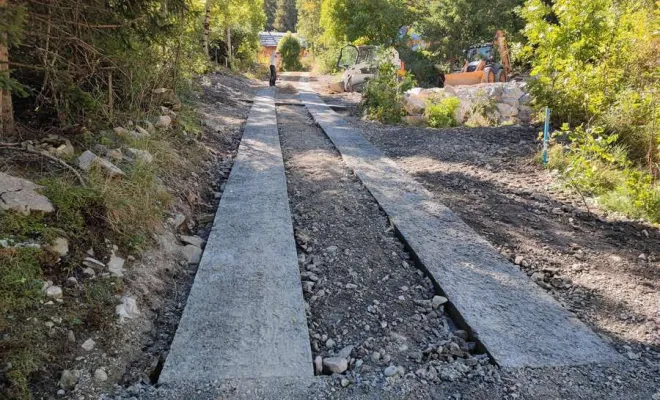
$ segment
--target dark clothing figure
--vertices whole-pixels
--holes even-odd
[[[274,65],[270,65],[270,86],[275,86],[277,77],[276,72],[276,68]]]

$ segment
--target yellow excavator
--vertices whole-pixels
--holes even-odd
[[[499,30],[496,33],[494,42],[472,46],[465,51],[466,56],[466,60],[461,70],[457,72],[438,75],[438,87],[465,85],[473,85],[483,83],[507,82],[512,72],[510,64],[508,49],[505,36],[503,32]],[[499,54],[499,62],[496,61],[495,53],[496,49]]]

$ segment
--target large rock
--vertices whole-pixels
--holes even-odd
[[[511,120],[512,117],[517,117],[518,113],[518,108],[505,103],[498,103],[496,106],[498,112],[500,113],[501,117],[507,120]]]
[[[83,170],[88,172],[95,166],[101,169],[107,175],[112,178],[117,177],[121,177],[125,176],[124,172],[116,166],[109,161],[100,157],[88,150],[78,157],[78,166]]]
[[[426,100],[418,95],[410,95],[406,94],[404,97],[404,107],[407,113],[412,116],[417,115],[421,115],[424,113],[426,105]]]
[[[54,211],[54,207],[47,197],[36,192],[36,189],[43,188],[30,181],[0,172],[0,211],[7,210],[15,211],[27,215],[32,211],[39,212],[49,213]]]
[[[330,373],[338,373],[340,374],[346,371],[348,367],[348,362],[345,358],[337,357],[329,357],[322,360],[324,370]]]

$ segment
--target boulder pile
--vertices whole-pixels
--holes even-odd
[[[474,113],[483,113],[485,118],[495,124],[529,124],[532,118],[531,97],[526,91],[527,82],[509,82],[505,83],[493,83],[465,86],[448,86],[444,88],[431,88],[427,89],[413,88],[406,92],[404,96],[404,107],[409,116],[423,116],[428,101],[439,101],[444,98],[455,97],[460,100],[460,106],[456,111],[455,117],[459,124],[465,124]]]

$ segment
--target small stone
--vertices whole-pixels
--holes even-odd
[[[302,284],[303,292],[308,293],[312,293],[315,283],[310,281],[302,281]]]
[[[627,353],[627,357],[631,360],[638,360],[642,357],[641,356],[639,353],[635,353],[631,351],[628,351]]]
[[[351,283],[347,283],[345,286],[346,289],[356,289],[358,286],[355,284]]]
[[[172,120],[170,116],[166,115],[162,115],[158,117],[157,118],[154,125],[156,128],[160,128],[165,129],[169,128],[172,123]]]
[[[69,330],[67,334],[67,338],[69,342],[75,343],[76,339],[75,334],[72,330]]]
[[[113,251],[107,265],[108,270],[112,276],[117,277],[123,277],[123,271],[124,273],[123,266],[126,261],[122,258],[115,255],[114,251]]]
[[[59,385],[62,389],[69,390],[74,388],[78,382],[81,376],[81,372],[77,370],[63,370],[59,383]]]
[[[98,166],[105,174],[112,178],[125,176],[124,172],[116,166],[109,161],[100,157],[88,150],[78,157],[78,165],[83,171],[89,172],[94,166]]]
[[[314,360],[314,366],[315,374],[318,375],[322,375],[323,369],[323,358],[320,356],[316,356]]]
[[[381,358],[381,353],[376,351],[371,354],[371,358],[372,362],[378,362]]]
[[[78,280],[74,277],[70,277],[66,279],[68,280],[66,281],[68,286],[76,286],[78,284]]]
[[[99,368],[95,370],[94,375],[94,379],[99,382],[103,382],[107,381],[108,377],[106,372],[104,369],[100,368]]]
[[[340,382],[340,383],[342,387],[346,387],[350,385],[351,381],[346,378],[342,378]]]
[[[333,348],[335,345],[335,341],[332,339],[328,339],[325,344],[327,348]]]
[[[180,235],[179,238],[180,239],[182,243],[195,246],[199,248],[203,247],[203,246],[206,242],[205,240],[197,236],[192,236]]]
[[[434,296],[432,299],[432,308],[436,309],[437,308],[442,305],[443,305],[448,302],[448,299],[446,297],[440,296]]]
[[[63,292],[61,287],[54,285],[47,287],[45,291],[46,296],[55,299],[61,299],[63,296]]]
[[[57,395],[61,397],[65,395],[66,393],[67,392],[63,389],[59,389],[57,392]]]
[[[135,299],[129,296],[122,296],[120,304],[116,306],[116,313],[123,324],[125,319],[133,319],[139,316],[140,314],[137,304]]]
[[[349,359],[350,356],[354,348],[354,347],[352,344],[341,349],[337,354],[337,356],[342,358]]]
[[[88,267],[88,268],[83,269],[83,274],[88,275],[86,276],[92,277],[96,276],[94,269]]]
[[[330,246],[326,248],[326,251],[329,253],[335,253],[338,249],[338,247],[333,245],[334,246]]]
[[[520,255],[519,255],[515,257],[514,262],[517,265],[521,265],[524,259],[524,257]]]
[[[181,252],[188,264],[198,264],[201,260],[203,253],[202,249],[196,246],[192,245],[186,245],[181,248]]]
[[[338,373],[340,374],[346,371],[348,367],[348,362],[345,358],[335,357],[330,357],[322,359],[323,368],[331,373]]]
[[[536,282],[544,282],[545,278],[545,274],[541,272],[536,272],[531,275],[531,279]]]
[[[396,366],[391,365],[384,369],[384,375],[387,377],[391,377],[397,374],[397,370],[398,371]]]
[[[137,161],[139,161],[147,164],[152,163],[154,159],[152,154],[149,151],[132,148],[128,148],[127,151],[127,155],[131,158]]]
[[[60,237],[55,239],[52,243],[44,247],[45,250],[51,253],[60,257],[63,257],[67,255],[69,251],[69,244],[67,239]]]
[[[91,268],[95,271],[100,272],[105,268],[105,264],[100,261],[95,259],[91,257],[85,257],[87,258],[83,259],[82,264],[87,267]]]
[[[82,348],[87,351],[91,351],[95,346],[96,343],[95,342],[93,339],[89,338],[81,345]]]
[[[463,330],[456,330],[454,333],[454,335],[464,340],[465,341],[467,341],[469,336],[467,331]]]

